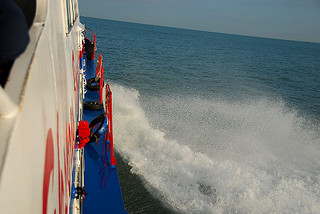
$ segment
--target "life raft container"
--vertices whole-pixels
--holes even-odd
[[[102,110],[103,108],[103,104],[98,101],[87,101],[83,103],[83,106],[85,110],[89,110],[93,111]]]
[[[99,91],[100,89],[100,77],[94,77],[96,78],[91,78],[87,80],[86,88],[90,91]]]
[[[102,135],[106,128],[108,123],[109,122],[107,121],[104,113],[99,115],[90,122],[89,127],[90,131],[91,131],[90,135],[90,139],[89,143],[95,142],[95,141],[99,140],[100,136]]]

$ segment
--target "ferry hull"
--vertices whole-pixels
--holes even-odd
[[[82,48],[82,32],[83,28],[78,18],[74,17],[73,27],[69,29],[66,20],[66,1],[38,1],[37,12],[34,23],[29,32],[31,39],[26,51],[15,62],[4,90],[19,108],[18,112],[11,118],[12,124],[5,138],[0,140],[6,145],[1,165],[0,190],[0,205],[2,213],[68,213],[69,209],[71,189],[71,179],[76,131],[78,107],[79,73],[79,52]],[[4,123],[6,119],[1,118],[0,125]],[[77,13],[74,8],[73,15]]]

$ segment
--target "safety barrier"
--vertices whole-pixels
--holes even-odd
[[[105,97],[106,117],[108,120],[108,130],[106,136],[106,140],[110,142],[110,149],[111,165],[115,166],[116,164],[116,160],[114,156],[113,147],[113,131],[112,110],[112,92],[111,92],[109,84],[107,84],[105,88],[105,92],[106,96]],[[103,94],[104,82],[103,77],[104,69],[102,65],[102,56],[100,52],[99,54],[96,69],[96,77],[100,77],[100,83],[99,81],[100,87],[100,102],[103,103]],[[85,28],[85,38],[91,42],[94,46],[94,50],[92,56],[92,60],[96,59],[95,58],[95,54],[96,36],[94,32],[89,28]],[[91,33],[91,37],[87,37],[90,35]]]
[[[101,74],[102,64],[102,56],[100,52],[99,55],[97,63],[96,72],[96,76],[99,76],[100,72]]]
[[[99,77],[100,79],[100,102],[103,103],[103,88],[104,84],[102,83],[104,83],[103,78],[104,68],[102,66],[102,56],[100,52],[99,54],[98,60],[97,62],[96,73],[96,77]]]
[[[93,45],[93,47],[92,60],[95,59],[95,55],[96,43],[96,35],[93,30],[90,30],[92,29],[86,27],[85,30],[85,38],[89,40]],[[91,38],[87,36],[89,35],[91,34]]]
[[[114,156],[113,147],[113,129],[112,112],[112,92],[111,92],[109,84],[107,84],[106,87],[106,97],[105,101],[106,111],[106,116],[109,122],[108,125],[108,130],[109,130],[107,134],[107,141],[111,142],[110,143],[111,161],[111,165],[115,166],[116,164],[116,160]]]

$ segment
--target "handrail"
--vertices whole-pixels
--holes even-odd
[[[114,156],[113,147],[113,129],[112,112],[112,92],[111,92],[109,84],[107,84],[106,87],[106,97],[105,101],[106,111],[106,116],[109,122],[108,125],[108,130],[109,130],[107,134],[107,140],[110,141],[111,162],[111,165],[114,166],[116,165],[116,160]]]
[[[100,76],[100,74],[102,66],[102,56],[100,52],[99,55],[97,63],[96,72],[96,76]]]
[[[90,41],[93,45],[93,48],[92,59],[95,59],[95,55],[96,43],[96,35],[92,29],[85,27],[85,38]],[[91,38],[88,37],[87,30],[90,32],[91,32]]]
[[[104,81],[103,80],[103,76],[104,68],[102,66],[102,56],[100,52],[99,55],[97,63],[96,72],[96,77],[99,77],[100,79],[100,102],[103,103],[103,85]]]
[[[95,42],[96,35],[92,29],[85,27],[85,38],[86,38],[92,42],[92,43],[96,43]],[[91,38],[92,39],[88,38],[87,33],[87,29],[90,33],[91,31]]]
[[[103,75],[104,69],[102,66],[100,73],[100,102],[103,103],[103,88],[104,84]]]

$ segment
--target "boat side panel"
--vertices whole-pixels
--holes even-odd
[[[76,116],[78,106],[78,86],[79,60],[79,30],[76,24],[67,37],[65,32],[64,9],[64,1],[48,1],[48,12],[43,31],[39,40],[33,60],[27,77],[18,115],[9,141],[7,153],[0,182],[0,201],[1,213],[67,213],[70,198],[71,176],[77,117]]]
[[[84,148],[85,166],[85,189],[87,194],[84,199],[83,208],[83,214],[96,213],[126,213],[125,210],[116,166],[111,164],[111,152],[112,148],[106,132],[105,132],[98,141],[87,144]],[[86,60],[86,78],[89,79],[96,76],[96,63],[90,60]],[[83,119],[89,121],[89,122],[99,115],[105,114],[104,109],[93,111],[84,109],[83,114]],[[100,101],[100,91],[91,91],[87,90],[84,101]]]

